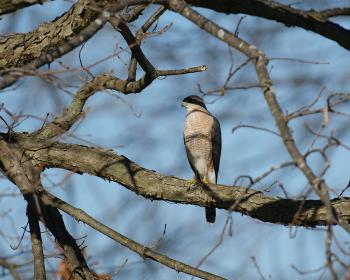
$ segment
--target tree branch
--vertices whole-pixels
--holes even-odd
[[[99,13],[98,9],[89,9],[87,0],[80,0],[77,4],[72,7],[68,12],[51,23],[42,25],[35,31],[25,34],[17,34],[0,40],[0,69],[17,67],[21,67],[42,56],[46,56],[50,51],[56,52],[56,46],[62,46],[67,43],[68,38],[76,36],[93,21],[95,20]],[[326,18],[335,14],[345,14],[349,11],[333,11],[335,10],[317,12],[313,10],[307,11],[298,10],[282,4],[271,1],[253,0],[238,1],[222,0],[217,1],[199,0],[187,0],[189,4],[199,7],[203,7],[211,9],[215,11],[227,13],[243,13],[278,21],[290,26],[297,26],[314,32],[337,42],[346,49],[350,49],[350,32],[337,24],[330,22]],[[151,1],[136,1],[128,1],[129,5],[144,4]],[[172,5],[170,1],[161,0],[150,2],[166,5]],[[114,4],[113,11],[118,11],[126,4]],[[39,59],[42,66],[43,60]]]
[[[144,54],[142,50],[141,51],[140,43],[134,36],[128,27],[126,23],[118,21],[118,19],[114,17],[110,19],[111,24],[113,25],[114,29],[119,30],[125,40],[131,49],[132,55],[137,61],[141,67],[147,74],[152,75],[153,72],[154,74],[155,69],[154,67]]]
[[[0,39],[0,69],[3,69],[15,67],[21,67],[44,54],[64,44],[69,37],[77,34],[91,23],[97,17],[98,13],[87,7],[88,0],[80,0],[68,11],[50,23],[40,25],[36,30],[25,34],[16,34],[9,36]]]
[[[335,17],[340,16],[350,16],[350,8],[346,7],[347,8],[335,8],[327,9],[319,11],[317,12],[320,14],[325,18]]]
[[[113,230],[90,216],[82,210],[74,207],[68,204],[62,200],[45,191],[40,193],[41,198],[45,201],[45,203],[58,208],[75,218],[77,221],[81,221],[126,247],[140,255],[143,258],[148,258],[164,265],[179,272],[181,272],[198,277],[202,279],[215,280],[224,280],[225,278],[204,271],[193,267],[184,263],[177,261],[155,251],[148,247],[142,245]]]
[[[21,280],[21,278],[19,274],[16,269],[17,269],[18,265],[7,261],[8,260],[2,259],[0,257],[0,266],[8,270],[11,274],[14,280]]]
[[[62,216],[57,209],[44,203],[37,194],[38,192],[43,190],[40,181],[40,174],[31,163],[31,162],[23,158],[23,153],[17,154],[15,153],[20,151],[14,146],[10,147],[0,136],[0,167],[5,175],[18,187],[29,206],[35,215],[37,220],[42,219],[42,221],[55,237],[58,243],[63,249],[66,258],[73,276],[77,279],[86,280],[84,279],[92,280],[94,279],[93,275],[89,269],[79,247],[77,245],[73,237],[68,232],[64,224]],[[19,155],[22,160],[19,160]]]
[[[49,1],[47,0],[19,0],[15,1],[11,0],[4,0],[0,1],[0,15],[3,15],[14,12],[20,9],[33,5],[37,4],[41,4],[42,5],[43,3]]]
[[[298,200],[269,197],[258,191],[237,186],[209,185],[207,191],[201,188],[188,190],[187,181],[171,176],[165,176],[150,170],[145,169],[126,158],[110,151],[73,144],[53,143],[41,141],[24,134],[11,134],[11,141],[15,141],[32,161],[36,165],[48,168],[62,168],[79,174],[86,173],[111,181],[118,183],[135,193],[149,199],[169,201],[177,203],[197,205],[203,207],[214,207],[229,210],[235,205],[234,211],[267,222],[287,225],[306,226],[327,225],[327,207],[319,200]],[[350,198],[343,197],[331,200],[332,205],[342,219],[348,223],[350,222]]]
[[[47,124],[42,128],[34,133],[33,135],[41,139],[50,139],[59,136],[68,131],[81,115],[84,106],[88,98],[98,91],[109,89],[118,91],[125,94],[136,93],[140,92],[149,85],[157,78],[161,76],[177,75],[193,73],[207,71],[207,66],[199,66],[197,67],[192,67],[187,69],[165,70],[155,70],[150,74],[147,73],[137,81],[131,82],[127,80],[122,80],[116,77],[109,75],[104,75],[98,76],[86,83],[77,93],[74,97],[70,107],[65,110],[64,111],[61,116],[56,117],[53,121]]]
[[[146,21],[142,26],[136,33],[136,38],[139,42],[140,45],[142,40],[146,32],[152,25],[155,21],[157,21],[160,17],[166,10],[165,6],[160,6]],[[131,81],[135,81],[136,79],[136,74],[137,62],[136,58],[132,55],[130,59],[130,61],[128,69],[128,80]]]
[[[216,1],[206,0],[186,0],[187,3],[194,6],[201,7],[228,14],[233,13],[241,13],[264,18],[280,22],[288,26],[297,26],[303,28],[303,29],[312,31],[338,43],[340,45],[346,49],[350,50],[350,31],[333,22],[327,20],[327,18],[331,16],[332,12],[327,15],[327,11],[322,11],[318,12],[314,10],[305,11],[296,9],[289,6],[272,1],[260,0],[246,0],[242,1],[220,0]]]
[[[45,264],[44,257],[42,242],[40,229],[39,225],[39,221],[38,221],[36,216],[28,205],[27,208],[27,213],[30,231],[32,247],[33,258],[34,262],[34,278],[37,280],[45,280],[46,278]]]
[[[20,68],[7,68],[1,71],[1,74],[3,77],[0,84],[0,89],[3,89],[15,83],[19,78],[25,74],[38,68],[44,65],[52,62],[56,59],[71,51],[78,46],[92,37],[95,33],[101,29],[110,17],[110,13],[101,13],[96,19],[92,21],[83,29],[78,33],[66,38],[65,42],[45,52],[38,57],[32,60],[24,65]],[[131,13],[126,15],[122,16],[122,20],[127,21],[135,20],[139,14],[144,8],[144,6],[136,6]],[[119,10],[125,5],[119,4]]]

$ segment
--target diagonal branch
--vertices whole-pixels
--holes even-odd
[[[42,128],[34,133],[35,136],[42,139],[46,138],[47,139],[59,136],[68,131],[81,115],[83,111],[82,111],[87,99],[97,92],[109,89],[118,91],[125,94],[136,93],[140,92],[149,85],[157,78],[161,76],[178,75],[200,72],[207,71],[207,66],[199,66],[185,69],[167,70],[154,70],[151,75],[146,74],[138,80],[133,82],[126,80],[122,80],[116,77],[109,75],[104,75],[98,76],[86,83],[77,93],[74,97],[70,107],[65,110],[64,111],[61,116],[56,117],[53,121],[47,124]]]
[[[81,221],[126,247],[138,254],[143,258],[148,258],[164,265],[179,272],[181,272],[204,279],[213,280],[223,280],[226,279],[216,275],[193,267],[184,263],[177,261],[157,252],[150,248],[142,245],[113,230],[102,223],[96,220],[80,209],[76,208],[72,206],[60,199],[45,191],[40,193],[41,198],[48,204],[58,208],[75,218],[77,221]]]
[[[350,16],[350,8],[348,7],[344,7],[346,8],[332,8],[319,11],[318,13],[325,18],[335,17],[340,16]]]
[[[18,265],[14,263],[9,262],[5,259],[0,258],[0,266],[8,270],[12,276],[14,280],[20,280],[22,279],[17,271]]]
[[[277,21],[289,26],[297,26],[303,28],[303,29],[312,31],[336,42],[346,49],[350,50],[350,31],[333,22],[327,20],[335,11],[326,12],[311,10],[307,11],[299,10],[283,4],[272,1],[260,0],[245,0],[241,1],[221,0],[214,1],[208,0],[188,0],[187,3],[194,6],[201,7],[228,14],[233,13],[241,13]],[[349,9],[343,13],[349,14]]]
[[[147,31],[160,17],[166,10],[165,6],[160,6],[146,21],[136,33],[136,38],[139,42],[140,45],[142,40],[142,39]],[[132,55],[130,61],[128,69],[128,80],[131,81],[135,81],[136,79],[137,62],[136,58]]]
[[[131,50],[132,54],[132,55],[137,61],[146,74],[151,75],[154,73],[155,69],[154,67],[144,54],[142,50],[141,51],[140,43],[134,36],[128,27],[126,23],[122,22],[119,22],[114,16],[110,21],[114,28],[118,30],[118,29],[129,46]]]
[[[44,280],[46,279],[46,275],[44,257],[42,241],[40,229],[39,225],[39,221],[37,217],[28,204],[27,208],[27,212],[28,220],[30,231],[32,247],[33,258],[34,262],[34,275],[35,279],[40,280]]]

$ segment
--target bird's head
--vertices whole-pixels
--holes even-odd
[[[195,108],[199,106],[205,109],[206,109],[203,98],[200,97],[195,95],[191,95],[183,99],[182,103],[182,107],[186,108],[187,109]]]

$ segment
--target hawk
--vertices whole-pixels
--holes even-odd
[[[184,124],[184,141],[187,157],[190,165],[195,174],[194,180],[204,183],[211,183],[216,184],[218,175],[221,152],[221,129],[218,121],[207,109],[202,98],[194,94],[183,99],[182,105],[186,110],[186,116]],[[208,206],[205,210],[206,218],[209,223],[214,223],[216,216],[216,209]]]

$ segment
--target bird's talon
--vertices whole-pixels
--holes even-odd
[[[199,185],[198,180],[197,182],[196,178],[189,180],[186,182],[187,190],[187,191],[196,190],[198,189]]]
[[[202,181],[202,183],[206,185],[210,183],[207,179],[208,178],[203,178]]]

